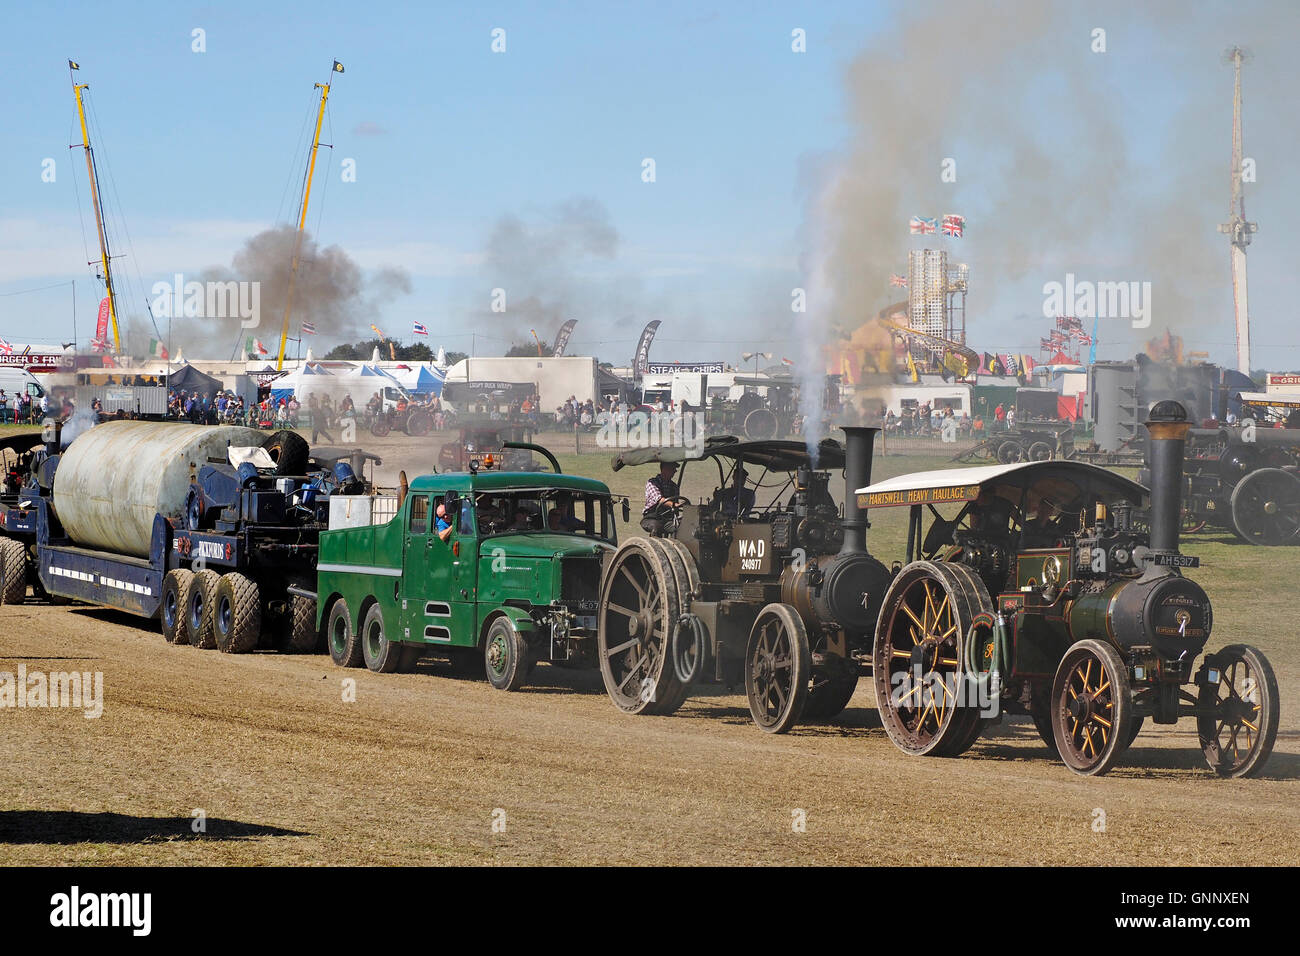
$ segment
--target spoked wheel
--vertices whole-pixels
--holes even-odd
[[[1000,462],[1007,464],[1025,461],[1027,453],[1025,447],[1020,442],[1013,440],[1003,442],[999,447],[997,453],[997,457]]]
[[[680,604],[672,564],[661,546],[650,539],[637,537],[623,543],[610,561],[602,583],[598,628],[598,662],[608,695],[618,708],[629,714],[669,714],[678,709],[686,693],[671,664],[669,641],[673,626],[678,619]]]
[[[986,588],[976,575],[963,565],[923,561],[910,564],[897,576],[885,596],[877,628],[873,658],[873,677],[878,713],[891,740],[906,753],[917,755],[956,756],[970,746],[978,736],[980,713],[976,707],[965,706],[964,642],[976,613],[993,610]]]
[[[1300,477],[1277,468],[1265,468],[1249,473],[1238,482],[1231,495],[1231,514],[1234,531],[1246,542],[1261,545],[1280,545],[1294,542],[1300,535]]]
[[[1030,445],[1027,454],[1029,461],[1043,461],[1051,459],[1053,454],[1053,449],[1051,445],[1046,442],[1038,441]]]
[[[763,608],[752,627],[746,651],[745,684],[751,715],[758,728],[770,733],[785,733],[799,721],[808,698],[811,672],[811,658],[806,629],[802,620],[791,606],[774,602]]]
[[[1067,653],[1057,670],[1053,685],[1051,718],[1058,752],[1067,767],[1079,775],[1101,775],[1114,767],[1134,737],[1133,725],[1136,720],[1126,666],[1116,650],[1109,644],[1090,639],[1077,642]]]
[[[1277,681],[1269,662],[1256,648],[1246,645],[1230,645],[1211,658],[1219,670],[1219,683],[1202,683],[1199,705],[1203,710],[1213,708],[1214,713],[1198,716],[1198,734],[1207,762],[1218,775],[1226,777],[1246,777],[1256,775],[1262,768],[1273,748],[1278,728],[1279,714]],[[1207,669],[1211,669],[1211,661],[1207,659]]]

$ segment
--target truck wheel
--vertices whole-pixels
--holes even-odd
[[[1133,738],[1134,709],[1126,664],[1110,644],[1091,639],[1078,641],[1067,653],[1056,671],[1051,698],[1051,719],[1058,752],[1066,766],[1077,774],[1090,776],[1104,774],[1115,766]]]
[[[515,691],[521,689],[531,670],[529,663],[529,650],[523,638],[507,617],[502,616],[496,619],[490,627],[484,643],[484,657],[486,674],[491,685],[498,690]]]
[[[194,575],[189,569],[172,569],[164,578],[161,600],[160,614],[162,634],[169,644],[181,644],[187,641],[185,618],[190,601]]]
[[[4,537],[0,542],[0,604],[20,604],[24,602],[27,590],[27,577],[26,568],[27,562],[26,549],[20,541]]]
[[[281,650],[288,653],[311,653],[317,650],[319,640],[319,635],[316,625],[316,601],[295,595],[290,599],[290,630]]]
[[[236,572],[222,576],[215,591],[214,628],[217,646],[223,653],[247,653],[257,648],[261,631],[261,608],[259,590],[255,583],[242,574]]]
[[[369,609],[362,623],[360,636],[364,662],[371,671],[378,673],[389,673],[397,670],[401,657],[402,646],[386,638],[385,633],[382,607],[378,604],[374,604]]]
[[[306,473],[310,454],[310,446],[306,439],[291,430],[282,430],[274,433],[262,446],[276,463],[276,475],[302,475]]]
[[[332,606],[327,625],[327,642],[331,657],[335,664],[342,667],[359,667],[363,659],[361,645],[353,629],[351,621],[351,613],[345,601],[341,599]]]
[[[194,574],[186,603],[183,620],[185,637],[177,641],[187,640],[191,646],[202,649],[212,649],[217,646],[214,625],[214,620],[216,601],[216,591],[222,576],[210,569],[205,569]]]

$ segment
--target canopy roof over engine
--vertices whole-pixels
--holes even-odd
[[[1144,504],[1149,492],[1144,486],[1105,469],[1088,463],[1064,460],[1052,460],[910,473],[881,481],[856,490],[859,507],[874,508],[973,501],[985,490],[1010,499],[1013,492],[1033,491],[1036,497],[1047,497],[1057,500],[1077,498],[1079,494],[1102,499],[1125,499],[1140,507]]]
[[[741,441],[733,436],[718,436],[707,439],[701,449],[695,450],[680,446],[663,446],[636,448],[623,451],[612,459],[613,470],[617,471],[626,466],[663,462],[681,463],[712,458],[727,458],[761,466],[771,471],[792,471],[805,465],[821,469],[843,469],[845,461],[844,450],[840,443],[832,439],[825,439],[819,444],[816,463],[812,462],[807,445],[801,440],[781,440]]]

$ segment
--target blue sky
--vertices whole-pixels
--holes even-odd
[[[77,325],[84,338],[99,300],[83,243],[94,246],[83,160],[65,147],[75,139],[75,111],[65,60],[79,60],[101,136],[95,141],[117,243],[119,290],[142,300],[154,280],[226,265],[247,237],[292,216],[315,91],[337,57],[348,72],[334,78],[324,142],[308,223],[322,244],[340,246],[367,271],[396,266],[410,274],[411,290],[356,321],[357,338],[371,321],[408,342],[413,320],[430,326],[433,344],[464,350],[472,328],[482,354],[520,337],[519,325],[482,315],[492,288],[503,281],[485,268],[485,245],[502,216],[541,228],[564,202],[584,197],[601,203],[619,239],[613,257],[569,256],[538,280],[564,316],[580,319],[573,347],[625,362],[644,321],[663,318],[654,358],[737,360],[741,350],[763,348],[785,356],[799,349],[790,325],[780,319],[806,246],[805,208],[812,182],[856,134],[846,112],[845,69],[877,43],[912,70],[949,71],[960,87],[962,51],[943,66],[944,50],[889,50],[900,20],[938,4],[822,3],[691,4],[683,3],[360,4],[328,1],[308,6],[236,2],[200,7],[161,3],[29,5],[5,30],[4,149],[0,151],[0,336],[19,341],[66,341],[73,329],[68,287],[9,295],[77,278]],[[1175,45],[1120,60],[1113,82],[1135,165],[1179,134],[1160,119],[1190,92],[1217,96],[1204,151],[1226,168],[1228,73],[1203,52]],[[1044,333],[1039,285],[1105,260],[1091,241],[1086,255],[1045,262],[1037,273],[999,276],[996,250],[980,246],[977,220],[960,252],[985,266],[967,307],[971,338],[978,348],[1028,348]],[[1279,348],[1283,364],[1300,364],[1291,334],[1294,249],[1283,225],[1287,190],[1280,176],[1258,187],[1279,209],[1247,208],[1263,224],[1251,260],[1252,313],[1260,316],[1257,338]],[[1040,130],[1047,148],[1086,151],[1091,147],[1077,117],[1050,112],[1059,94],[1047,77]],[[917,192],[919,213],[942,216],[952,199],[989,218],[999,211],[975,181],[954,197]],[[1291,91],[1257,84],[1247,110],[1258,129],[1290,115]],[[970,131],[953,139],[990,168],[1015,159]],[[1264,3],[1245,13],[1245,33],[1269,34],[1271,7]],[[1224,45],[1214,18],[1229,17],[1225,6],[1205,18],[1206,44]],[[1269,168],[1275,175],[1295,165],[1282,140]],[[1220,310],[1228,255],[1222,249],[1223,276],[1205,275]],[[791,29],[807,30],[808,53],[791,53]],[[879,226],[898,231],[899,268],[909,244],[902,222]],[[642,158],[656,160],[657,182],[640,181]],[[39,179],[45,157],[57,159],[56,183]],[[344,158],[356,160],[357,182],[339,180]],[[495,27],[506,29],[506,53],[490,51]],[[1197,334],[1224,359],[1220,331]],[[191,52],[193,29],[205,30],[206,53]],[[1063,53],[1040,45],[1035,54],[1049,62]],[[902,84],[898,110],[916,109]],[[1123,37],[1124,13],[1107,22]]]

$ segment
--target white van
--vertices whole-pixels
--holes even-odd
[[[5,423],[13,423],[19,396],[25,393],[31,395],[35,403],[39,406],[40,397],[44,394],[44,390],[35,377],[29,372],[23,369],[10,366],[0,366],[0,389],[4,390],[7,403],[3,413]]]

